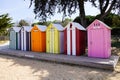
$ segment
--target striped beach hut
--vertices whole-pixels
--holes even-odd
[[[71,22],[65,27],[64,32],[64,50],[65,54],[69,55],[73,55],[77,56],[81,55],[85,53],[85,49],[86,45],[85,47],[86,43],[86,29],[78,23],[74,22]]]
[[[9,32],[10,30],[10,43],[9,48],[12,49],[20,49],[20,29],[22,28],[18,27],[14,27],[10,28]]]
[[[49,53],[63,53],[64,51],[64,30],[63,32],[64,29],[62,25],[58,24],[51,24],[53,23],[49,24],[49,25],[46,30],[46,52]]]
[[[28,51],[32,50],[31,49],[31,31],[32,27],[30,26],[23,26],[20,31],[21,35],[20,38],[21,36],[20,40],[21,38],[21,50]]]

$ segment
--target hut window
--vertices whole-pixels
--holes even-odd
[[[72,23],[70,23],[70,28],[72,28]]]
[[[51,29],[54,29],[54,27],[51,27]]]
[[[54,31],[54,27],[51,27],[51,31]]]
[[[94,23],[94,28],[100,28],[100,23]]]
[[[34,32],[38,31],[38,29],[34,29]]]
[[[100,23],[96,23],[95,22],[94,27],[100,26]]]

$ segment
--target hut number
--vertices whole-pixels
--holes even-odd
[[[100,28],[100,23],[96,23],[96,25],[95,23],[93,28],[95,29]]]

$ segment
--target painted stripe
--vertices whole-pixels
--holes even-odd
[[[31,48],[30,43],[30,31],[29,33],[29,46],[28,51],[30,51],[30,46]]]
[[[67,31],[67,55],[71,55],[70,48],[70,28],[68,26]]]
[[[24,31],[24,49],[26,52],[26,31]]]
[[[76,55],[76,31],[75,27],[72,27],[72,55]]]
[[[23,43],[24,45],[23,40],[23,29],[21,32],[21,50],[23,50]]]
[[[54,49],[55,47],[55,42],[54,44],[55,40],[54,38],[55,36],[55,32],[53,28],[52,35],[51,34],[52,38],[52,53],[55,53]]]
[[[49,42],[50,40],[49,50],[50,54],[52,52],[51,49],[51,44],[52,46],[51,41],[51,31],[49,31],[50,35],[49,33],[50,37],[50,38]]]

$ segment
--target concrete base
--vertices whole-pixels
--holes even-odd
[[[112,56],[108,59],[92,58],[85,56],[71,56],[60,54],[56,54],[42,53],[27,51],[14,50],[8,49],[1,49],[0,52],[0,54],[6,55],[10,55],[20,57],[35,59],[49,61],[62,63],[76,65],[83,66],[92,67],[105,69],[114,70],[115,67],[118,61],[119,57],[120,56]]]

